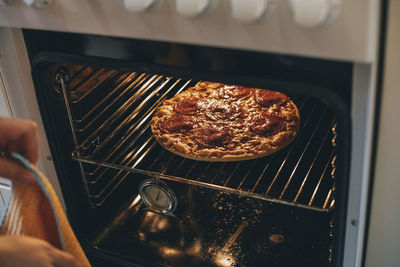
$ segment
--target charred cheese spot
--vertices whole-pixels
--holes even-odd
[[[219,147],[227,145],[233,138],[233,137],[232,133],[230,129],[226,127],[218,126],[213,125],[213,126],[201,129],[200,130],[196,132],[195,138],[197,142],[201,145],[205,147],[212,147],[216,146]]]
[[[193,127],[194,121],[191,117],[178,114],[167,117],[160,121],[159,126],[160,130],[165,133],[179,133],[186,132],[192,129]]]
[[[256,96],[255,99],[258,104],[264,107],[267,107],[273,105],[273,104],[280,105],[284,103],[288,100],[287,96],[279,92],[267,90],[257,90]]]

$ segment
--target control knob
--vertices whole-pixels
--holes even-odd
[[[127,10],[137,13],[149,11],[153,10],[157,8],[162,5],[163,0],[124,0],[124,5]]]
[[[43,8],[48,6],[54,1],[52,0],[23,0],[26,5],[30,6],[34,6],[38,8]]]
[[[180,14],[186,17],[192,17],[190,18],[196,17],[202,15],[216,7],[218,1],[216,0],[175,0],[176,7],[176,11]]]
[[[230,0],[231,8],[231,13],[233,18],[239,21],[248,23],[257,21],[261,19],[261,18],[265,18],[272,14],[276,4],[276,0]]]
[[[288,0],[292,13],[294,22],[298,25],[304,27],[316,27],[325,25],[329,23],[334,20],[337,16],[339,12],[340,4],[340,0]]]

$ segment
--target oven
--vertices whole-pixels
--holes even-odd
[[[361,266],[363,256],[368,191],[373,145],[375,101],[377,92],[378,59],[380,14],[386,8],[376,1],[315,1],[309,6],[303,1],[251,1],[245,5],[240,1],[126,1],[112,3],[105,1],[10,1],[0,8],[0,23],[8,28],[2,29],[2,75],[7,88],[27,87],[16,92],[7,91],[8,98],[15,115],[22,114],[39,122],[43,142],[40,166],[47,172],[63,200],[69,219],[93,266]],[[211,81],[279,91],[288,95],[300,109],[301,125],[296,139],[284,149],[267,157],[239,162],[201,162],[180,157],[165,150],[154,140],[149,125],[154,112],[164,101],[201,81]],[[21,97],[26,99],[26,105],[20,105]]]

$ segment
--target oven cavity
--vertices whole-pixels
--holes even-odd
[[[257,159],[238,162],[203,162],[187,159],[173,154],[162,148],[151,134],[150,122],[157,108],[165,100],[199,82],[198,80],[182,78],[175,76],[165,76],[149,72],[132,72],[78,65],[65,64],[54,69],[54,88],[63,100],[72,132],[75,148],[72,152],[72,157],[79,162],[89,201],[95,206],[104,204],[125,179],[134,179],[133,173],[139,174],[158,179],[183,183],[247,197],[323,212],[328,212],[335,207],[335,179],[341,178],[335,176],[336,171],[338,126],[334,110],[323,101],[314,97],[297,95],[290,97],[299,108],[301,120],[301,127],[295,140],[287,147],[269,156]],[[279,235],[272,240],[281,240]]]

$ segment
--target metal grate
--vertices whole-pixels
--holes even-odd
[[[165,100],[195,84],[195,81],[144,73],[132,73],[100,69],[96,70],[86,67],[76,66],[70,68],[71,78],[68,83],[63,80],[59,82],[63,91],[76,143],[76,147],[71,156],[80,162],[83,175],[88,187],[88,192],[94,204],[101,205],[130,174],[137,173],[211,188],[257,198],[322,211],[328,211],[334,207],[336,144],[336,123],[334,111],[330,109],[320,100],[307,97],[297,97],[292,99],[299,108],[302,120],[301,128],[295,140],[286,148],[272,155],[258,159],[239,162],[201,162],[180,157],[165,150],[154,140],[150,128],[150,121],[157,107]]]

